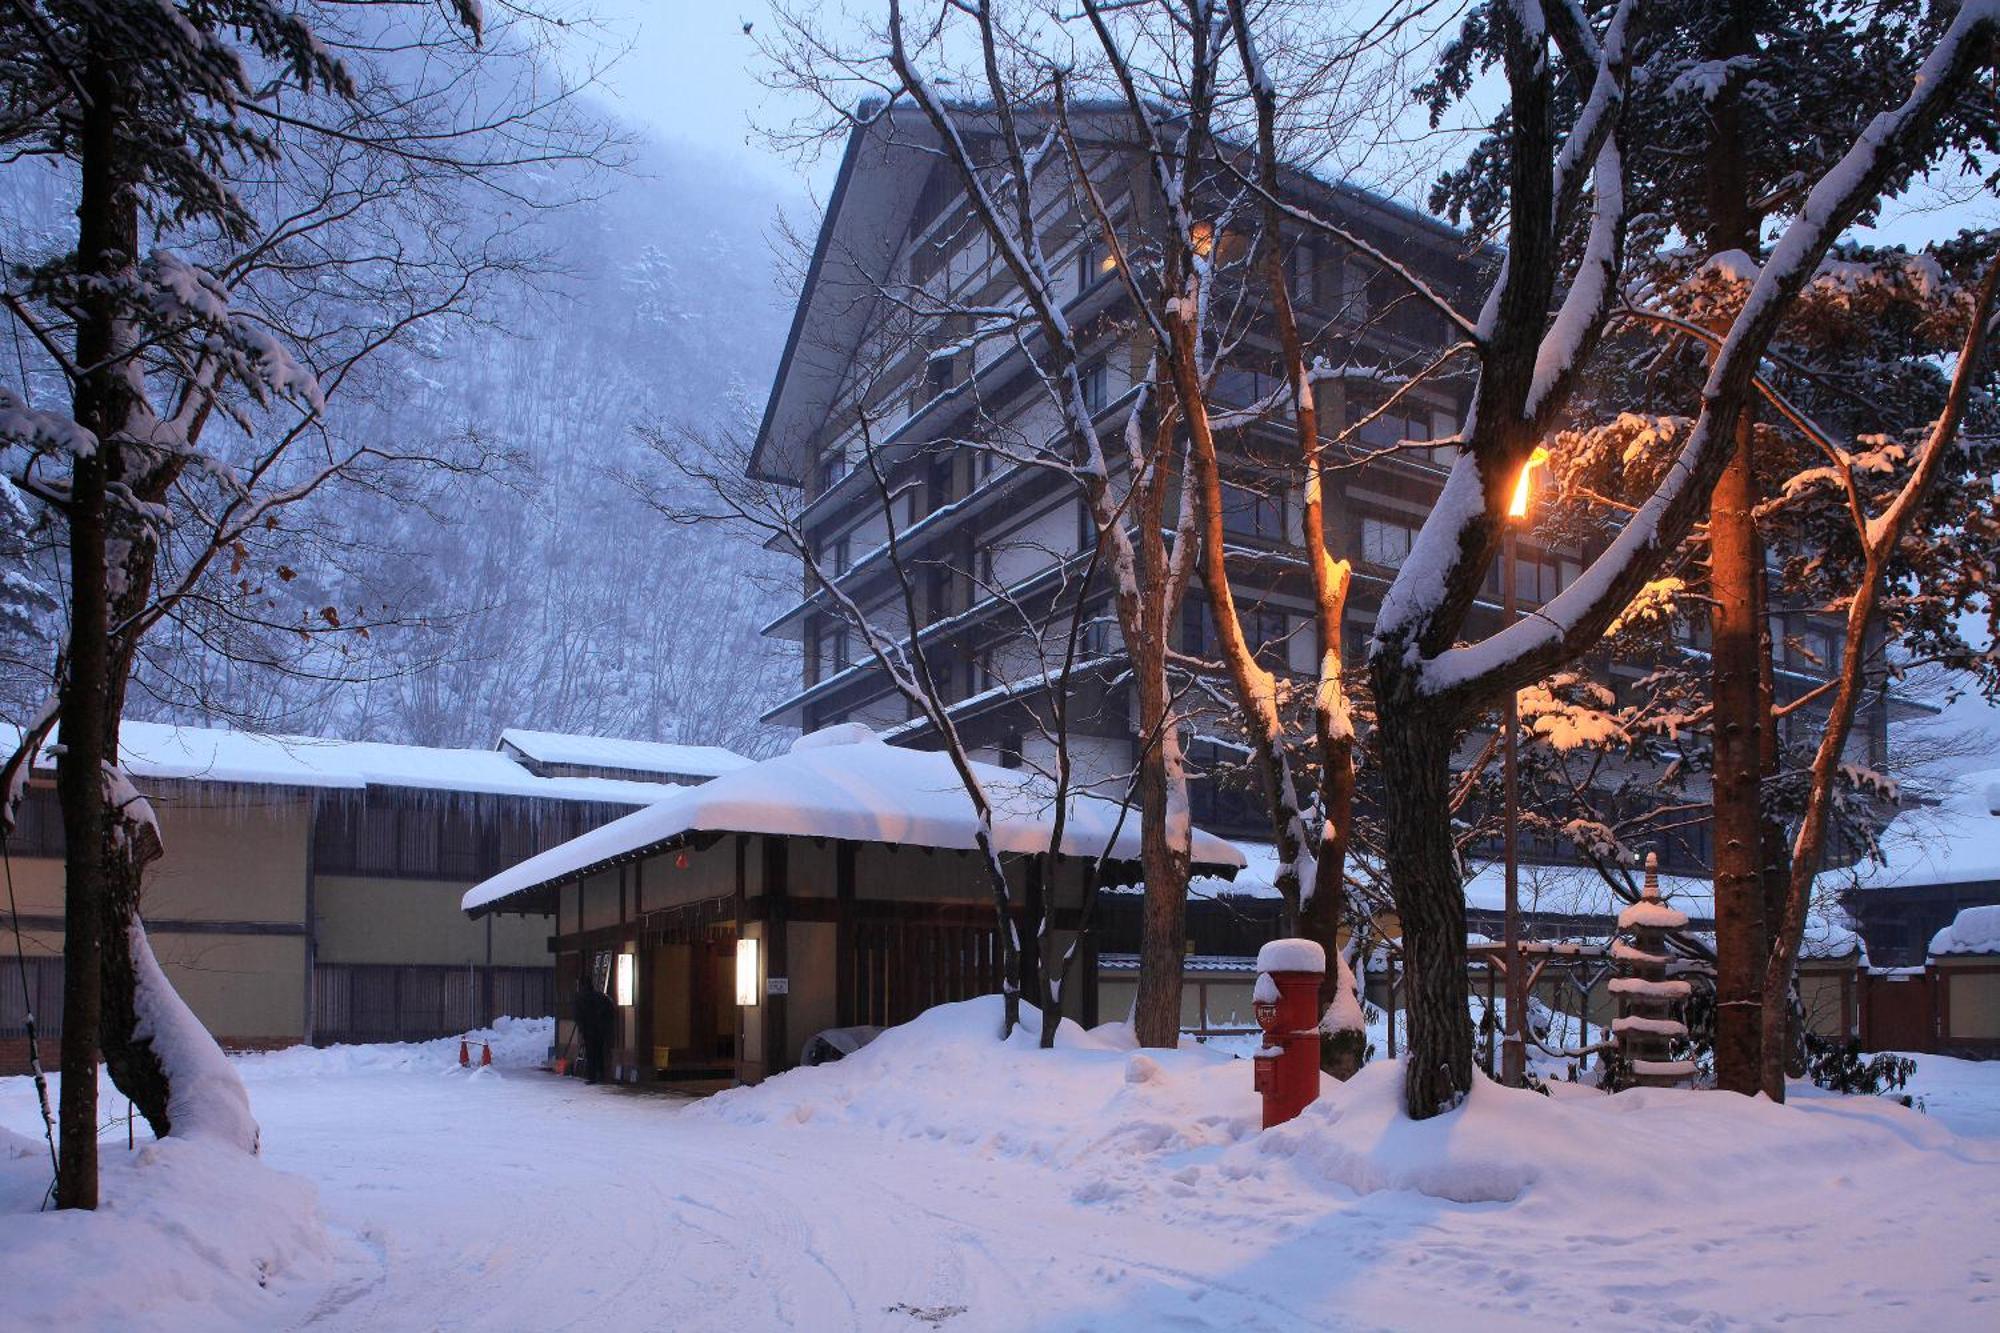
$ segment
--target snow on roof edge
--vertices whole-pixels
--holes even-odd
[[[622,770],[631,772],[713,777],[749,766],[754,760],[724,747],[552,732],[511,726],[500,733],[500,744],[510,745],[535,762]]]
[[[683,788],[678,784],[598,777],[539,777],[502,752],[270,734],[128,720],[121,724],[121,765],[132,778],[357,792],[372,786],[455,793],[645,806]],[[0,739],[18,745],[19,728],[0,726]],[[36,771],[48,772],[54,763],[46,752],[37,758]]]
[[[470,888],[460,902],[468,914],[662,847],[689,834],[732,832],[814,837],[967,850],[977,848],[978,820],[949,758],[943,753],[891,746],[859,724],[845,724],[800,738],[791,751],[698,786],[679,788],[652,805],[525,860]],[[1045,851],[1052,828],[1047,794],[1033,775],[974,762],[995,812],[991,833],[998,852],[1017,854]],[[1074,792],[1061,852],[1070,856],[1093,856],[1109,843],[1114,860],[1136,860],[1139,853],[1138,821],[1107,800]],[[1233,871],[1246,863],[1234,844],[1196,829],[1194,861],[1207,869]]]

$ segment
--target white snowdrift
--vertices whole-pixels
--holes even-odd
[[[1788,1106],[1708,1092],[1652,1088],[1612,1096],[1565,1084],[1553,1098],[1480,1080],[1460,1111],[1417,1123],[1401,1111],[1401,1061],[1377,1060],[1345,1085],[1325,1079],[1320,1099],[1293,1123],[1263,1133],[1249,1064],[1201,1047],[1176,1051],[1133,1050],[1122,1024],[1085,1032],[1066,1022],[1053,1052],[1038,1051],[1030,1033],[999,1044],[997,998],[936,1008],[837,1064],[788,1072],[761,1085],[720,1094],[686,1113],[746,1125],[862,1129],[960,1145],[983,1157],[1019,1157],[1067,1169],[1075,1202],[1193,1209],[1222,1223],[1243,1214],[1246,1192],[1310,1211],[1381,1191],[1400,1191],[1444,1201],[1574,1209],[1578,1217],[1600,1214],[1607,1200],[1669,1211],[1762,1210],[1837,1164],[1866,1162],[1887,1172],[1932,1173],[1973,1159],[2000,1167],[2000,1145],[1970,1144],[1923,1116],[1880,1098],[1807,1098]]]
[[[240,1077],[216,1041],[170,983],[157,961],[142,924],[136,918],[128,928],[136,983],[137,1039],[149,1040],[169,1079],[168,1119],[170,1137],[207,1139],[253,1156],[258,1152],[260,1132]]]
[[[16,1328],[134,1330],[271,1325],[287,1290],[325,1282],[332,1258],[313,1186],[211,1137],[144,1139],[129,1153],[120,1138],[102,1144],[101,1205],[95,1212],[37,1213],[49,1177],[46,1144],[0,1130],[0,1289],[5,1291],[5,1325]]]

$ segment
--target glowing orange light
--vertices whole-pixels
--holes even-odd
[[[1522,468],[1516,481],[1507,513],[1508,517],[1517,519],[1527,517],[1533,486],[1533,475],[1537,468],[1548,466],[1549,452],[1545,447],[1537,446]]]
[[[1195,222],[1191,229],[1191,240],[1192,246],[1197,255],[1206,258],[1212,253],[1214,246],[1214,232],[1212,224],[1205,222]]]

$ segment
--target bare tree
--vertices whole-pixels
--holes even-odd
[[[1844,652],[1821,736],[1812,760],[1803,813],[1794,836],[1782,915],[1773,925],[1762,987],[1760,1089],[1775,1101],[1784,1100],[1789,1000],[1815,879],[1823,862],[1832,807],[1852,725],[1869,689],[1870,639],[1875,630],[1887,574],[1938,478],[1945,472],[1974,388],[1984,377],[1987,344],[1996,336],[1996,295],[2000,293],[2000,256],[1990,261],[1967,315],[1967,329],[1943,409],[1919,447],[1906,479],[1882,507],[1872,513],[1858,474],[1857,453],[1796,415],[1794,423],[1816,439],[1846,500],[1863,564],[1846,608]]]
[[[982,590],[1011,610],[1012,643],[1043,665],[1038,673],[998,686],[1036,719],[1053,755],[1049,768],[1004,791],[977,764],[957,722],[964,699],[955,695],[937,664],[956,651],[949,637],[953,616],[939,616],[924,592],[940,570],[980,584],[977,570],[956,569],[945,556],[912,554],[912,528],[924,521],[900,501],[927,451],[894,451],[879,441],[872,383],[881,377],[878,364],[857,394],[861,460],[870,484],[870,515],[862,530],[880,534],[880,546],[857,554],[851,568],[834,567],[800,513],[804,506],[793,487],[757,480],[746,450],[721,448],[689,432],[648,431],[646,439],[679,479],[695,483],[696,494],[640,476],[627,476],[627,484],[673,523],[725,523],[787,549],[806,570],[806,583],[865,644],[871,659],[917,720],[938,738],[976,815],[976,841],[992,899],[1001,949],[1004,1040],[1019,1023],[1023,996],[1040,1012],[1040,1043],[1052,1047],[1061,1018],[1062,981],[1078,953],[1075,941],[1058,956],[1054,948],[1059,913],[1051,878],[1057,864],[1080,855],[1069,821],[1081,794],[1071,761],[1069,715],[1077,674],[1093,665],[1084,656],[1084,630],[1095,610],[1091,592],[1099,550],[1094,547],[1043,604],[1026,605],[1007,587],[989,583]],[[1025,801],[1050,812],[1050,833],[1045,849],[1028,857],[1023,900],[1017,904],[996,830],[997,818]],[[1095,856],[1074,936],[1083,936],[1099,878],[1117,843],[1129,796]],[[1061,569],[1065,553],[1052,553]]]
[[[66,403],[26,382],[3,414],[16,485],[61,517],[69,589],[66,634],[50,704],[39,711],[6,767],[8,817],[52,728],[61,721],[56,773],[66,836],[64,1071],[58,1203],[96,1206],[96,1052],[158,1133],[209,1133],[254,1152],[258,1133],[239,1083],[152,959],[138,911],[144,870],[161,848],[149,808],[119,769],[119,722],[147,632],[196,603],[283,511],[357,471],[441,460],[392,448],[344,444],[323,429],[328,400],[371,356],[423,323],[461,311],[485,276],[506,263],[488,238],[456,251],[444,227],[434,249],[396,231],[389,207],[486,179],[502,190],[526,167],[586,158],[599,141],[562,95],[484,106],[463,76],[470,49],[427,5],[383,6],[358,20],[331,5],[311,16],[250,0],[218,7],[14,6],[0,23],[35,59],[8,68],[37,112],[8,133],[75,172],[79,226],[72,252],[14,270],[23,281],[5,294],[17,342],[29,342]],[[314,272],[341,286],[349,308],[268,301]],[[339,249],[359,218],[373,224],[373,258]],[[457,19],[480,38],[477,10],[459,6]],[[240,614],[254,618],[255,591],[243,580]],[[324,607],[319,625],[338,629],[339,609]]]

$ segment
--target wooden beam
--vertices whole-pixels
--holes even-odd
[[[765,834],[762,843],[761,895],[765,925],[765,974],[768,981],[789,980],[788,961],[789,895],[789,840],[782,836]],[[761,999],[764,1027],[764,1063],[767,1074],[790,1069],[794,1064],[787,1027],[786,995],[770,993],[769,984]]]

